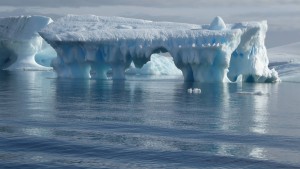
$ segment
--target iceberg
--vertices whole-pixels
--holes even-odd
[[[17,16],[19,17],[14,17],[0,18],[0,69],[16,70],[17,69],[48,69],[42,66],[41,66],[35,62],[35,57],[36,53],[40,50],[44,42],[44,40],[39,36],[38,32],[47,25],[52,22],[52,19],[47,17],[41,16]]]
[[[238,29],[242,30],[242,34],[240,43],[233,53],[231,57],[228,75],[229,79],[233,81],[237,80],[238,76],[242,74],[242,80],[248,82],[273,82],[279,80],[277,71],[274,69],[269,70],[269,61],[266,48],[264,42],[268,26],[266,20],[261,22],[253,22],[232,24],[230,29]]]
[[[275,70],[269,70],[267,53],[264,44],[264,40],[267,28],[267,21],[255,22],[250,22],[231,24],[225,24],[221,17],[217,17],[208,25],[201,25],[180,23],[164,22],[157,22],[146,20],[117,17],[109,17],[89,15],[80,16],[76,15],[67,15],[48,25],[39,32],[40,36],[54,48],[57,53],[57,57],[51,61],[51,65],[57,73],[58,77],[69,78],[107,78],[107,72],[112,69],[112,79],[124,79],[126,70],[133,63],[136,68],[140,68],[151,59],[152,54],[163,52],[169,52],[173,59],[175,66],[182,71],[185,81],[210,82],[226,82],[235,81],[238,76],[243,76],[243,81],[260,82],[272,82],[280,80]]]

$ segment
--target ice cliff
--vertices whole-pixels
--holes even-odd
[[[53,60],[51,64],[59,77],[80,78],[107,78],[107,70],[112,69],[113,79],[124,79],[125,75],[125,69],[129,67],[133,61],[135,67],[141,67],[149,61],[153,53],[165,52],[169,52],[173,58],[176,67],[181,70],[186,81],[213,82],[224,82],[235,81],[241,74],[243,81],[260,82],[273,82],[279,79],[276,71],[268,69],[268,61],[266,49],[264,45],[264,40],[267,28],[267,21],[230,24],[226,25],[220,17],[216,17],[210,25],[199,25],[179,23],[163,22],[155,22],[151,21],[118,17],[103,17],[90,15],[86,16],[82,16],[68,15],[50,24],[38,33],[57,51],[57,57]]]
[[[14,17],[0,18],[0,69],[8,69],[10,70],[19,69],[44,68],[39,65],[35,62],[35,54],[42,48],[43,39],[39,36],[38,31],[39,31],[52,21],[52,19],[47,17],[39,16],[20,16],[18,17]]]

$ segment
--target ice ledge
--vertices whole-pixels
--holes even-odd
[[[259,22],[249,22],[225,25],[224,21],[219,17],[215,18],[211,25],[197,25],[180,23],[162,22],[155,22],[151,21],[118,17],[103,17],[91,15],[83,16],[68,15],[49,25],[38,33],[56,50],[58,57],[52,61],[52,65],[59,77],[78,78],[106,78],[107,71],[111,68],[113,73],[113,79],[124,79],[124,73],[126,68],[133,62],[136,67],[140,67],[152,58],[150,58],[152,53],[169,52],[173,58],[175,65],[182,71],[186,81],[213,82],[226,82],[235,81],[239,75],[242,75],[244,81],[262,82],[273,82],[279,80],[276,70],[268,70],[268,60],[264,43],[265,34],[267,29],[267,24],[265,21]]]

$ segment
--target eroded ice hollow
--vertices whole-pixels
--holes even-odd
[[[85,16],[68,15],[50,24],[39,33],[56,51],[58,56],[52,62],[52,66],[57,73],[58,77],[81,78],[107,78],[107,71],[111,68],[113,73],[112,79],[124,79],[124,74],[125,70],[133,62],[136,67],[141,67],[150,60],[153,53],[165,52],[169,52],[173,58],[175,64],[183,73],[185,81],[212,82],[224,82],[235,81],[239,75],[242,75],[244,81],[262,82],[273,82],[279,79],[276,71],[268,69],[268,60],[264,40],[267,28],[267,21],[230,24],[226,25],[220,17],[216,17],[210,25],[199,25],[179,23],[163,22],[156,22],[145,20],[116,17],[103,17],[91,15]]]
[[[47,17],[41,16],[18,16],[16,17],[12,17],[0,18],[0,69],[16,70],[17,69],[50,69],[40,65],[35,62],[35,56],[42,47],[44,40],[39,36],[38,32],[47,25],[52,22],[52,19]]]

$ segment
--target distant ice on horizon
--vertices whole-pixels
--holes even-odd
[[[282,81],[296,82],[300,82],[300,42],[296,42],[298,43],[294,43],[277,47],[268,49],[268,54],[270,61],[270,62],[269,66],[276,69],[277,70]]]

